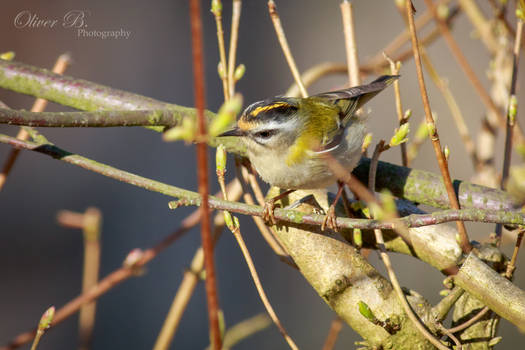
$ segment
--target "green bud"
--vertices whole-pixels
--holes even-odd
[[[396,6],[400,8],[404,8],[405,4],[405,1],[407,0],[395,0],[395,2]]]
[[[195,138],[195,134],[196,126],[194,120],[190,118],[183,118],[181,125],[172,128],[166,131],[163,135],[163,139],[168,142],[172,141],[183,140],[187,142],[192,142]]]
[[[235,120],[237,115],[240,111],[242,107],[242,96],[239,94],[235,94],[232,98],[224,103],[219,110],[215,118],[211,121],[209,129],[209,134],[214,137],[222,133],[228,129]]]
[[[450,154],[450,150],[448,146],[449,145],[445,145],[443,151],[444,156],[447,161],[448,161]]]
[[[391,192],[386,189],[383,189],[380,193],[380,197],[382,204],[383,213],[384,217],[381,219],[390,219],[395,217],[397,212],[397,209],[394,197],[391,193]]]
[[[353,232],[353,241],[355,245],[359,248],[360,248],[363,246],[363,242],[362,233],[361,229],[354,229]]]
[[[227,77],[225,69],[223,67],[222,62],[219,62],[218,65],[217,70],[218,68],[218,74],[221,79],[225,79]]]
[[[408,140],[407,136],[410,131],[410,127],[409,123],[403,123],[399,128],[395,130],[395,134],[394,135],[391,139],[389,145],[392,147],[397,146],[408,141]]]
[[[234,72],[234,79],[235,81],[239,81],[243,76],[245,74],[246,68],[244,64],[239,64],[241,65],[237,66]]]
[[[226,170],[227,155],[224,144],[219,144],[216,151],[216,167],[217,173],[221,172],[223,175]]]
[[[53,320],[55,313],[55,307],[53,306],[48,309],[45,312],[42,316],[39,323],[38,328],[39,331],[44,331],[49,328]]]
[[[515,11],[516,17],[520,20],[525,20],[525,13],[522,8],[516,9],[516,13]]]
[[[496,346],[497,344],[501,342],[502,338],[502,336],[497,336],[499,337],[495,337],[490,340],[488,344],[489,348]]]
[[[439,293],[439,295],[445,297],[449,295],[450,294],[450,290],[444,289],[446,290],[441,290]]]
[[[224,337],[226,329],[226,325],[225,320],[224,313],[222,309],[219,309],[218,312],[218,317],[219,329],[222,340]]]
[[[378,322],[377,321],[377,319],[369,307],[365,302],[361,301],[359,301],[358,304],[359,311],[361,315],[371,322],[374,323]]]
[[[415,135],[415,138],[419,140],[423,140],[427,138],[428,136],[428,130],[427,126],[425,122],[422,122],[420,123]]]
[[[211,3],[211,12],[216,16],[221,15],[222,11],[222,4],[220,0],[212,0]]]
[[[448,6],[444,4],[440,4],[437,8],[438,19],[445,20],[449,17],[450,13]]]
[[[364,152],[365,152],[368,147],[369,147],[371,143],[373,138],[373,134],[371,133],[367,133],[364,138],[363,141],[361,149],[363,153]]]
[[[509,100],[508,115],[510,125],[514,125],[517,112],[518,103],[517,99],[515,95],[511,95]]]
[[[427,130],[428,134],[430,137],[434,137],[436,133],[436,128],[434,123],[430,122],[428,123],[427,124]]]
[[[231,215],[228,211],[224,211],[223,213],[226,226],[227,226],[230,231],[233,231],[235,227],[234,226],[233,220]]]
[[[8,61],[12,61],[15,57],[15,52],[11,51],[10,51],[0,54],[0,59]]]
[[[412,110],[411,109],[407,109],[404,114],[403,119],[403,120],[407,121],[411,118],[412,114]]]

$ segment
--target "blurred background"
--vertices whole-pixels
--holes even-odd
[[[5,344],[17,334],[34,327],[45,309],[51,305],[59,307],[80,293],[83,252],[81,231],[60,227],[56,221],[57,211],[65,209],[83,212],[89,205],[98,207],[103,212],[101,278],[120,266],[130,249],[151,247],[175,229],[194,208],[167,209],[170,198],[125,184],[39,154],[23,151],[0,195],[0,310],[0,345]],[[188,1],[161,0],[146,2],[136,0],[104,1],[67,1],[5,0],[0,6],[0,52],[15,51],[17,61],[50,69],[59,55],[70,52],[74,63],[65,71],[68,75],[185,106],[194,106]],[[126,281],[98,299],[93,349],[146,349],[152,347],[186,268],[200,243],[200,230],[194,229],[148,264],[145,275]],[[105,129],[41,129],[50,140],[64,149],[137,174],[188,189],[197,191],[194,147],[178,143],[164,143],[158,133],[141,128],[109,128]],[[288,331],[301,348],[318,349],[322,347],[334,315],[297,271],[280,262],[260,236],[249,217],[240,217],[243,231],[270,300]],[[278,43],[268,14],[266,1],[243,1],[237,62],[246,64],[246,73],[237,86],[246,104],[285,92],[293,81]],[[297,1],[277,1],[279,13],[300,71],[322,62],[346,62],[339,1]],[[230,234],[224,234],[215,249],[220,303],[228,326],[264,311],[236,242]],[[392,1],[360,1],[353,1],[358,50],[361,62],[377,53],[405,27]],[[485,108],[440,38],[428,48],[442,77],[447,77],[474,136],[478,131]],[[453,178],[470,179],[473,171],[444,100],[428,78],[432,109],[439,115],[438,125],[442,143],[451,146],[450,169]],[[204,349],[208,344],[208,326],[204,285],[199,284],[175,336],[172,349]],[[85,10],[87,30],[122,30],[130,32],[129,38],[93,38],[80,36],[74,28],[16,28],[13,20],[24,9],[39,17],[60,20],[71,10]],[[443,277],[439,272],[415,260],[402,256],[394,256],[394,264],[402,285],[418,291],[434,304],[438,301]],[[207,94],[207,108],[215,112],[223,101],[222,86],[217,74],[218,56],[215,21],[209,10],[209,1],[203,1],[203,14]],[[484,84],[489,87],[485,73],[490,58],[482,44],[472,36],[472,26],[461,13],[454,23],[453,33]],[[392,88],[371,101],[370,129],[374,134],[374,141],[390,137],[397,122]],[[413,132],[423,115],[413,62],[408,61],[402,68],[401,89],[404,108],[412,108]],[[77,346],[77,316],[73,316],[43,337],[40,349],[70,349]],[[274,326],[239,343],[238,349],[287,348],[286,344]],[[0,89],[0,100],[15,109],[29,109],[34,98]],[[412,167],[438,172],[438,168],[430,145],[426,142]],[[512,325],[502,320],[500,349],[512,349],[516,341],[525,339]],[[309,88],[310,94],[340,87],[346,83],[346,75],[325,79]],[[348,327],[344,326],[335,349],[352,349],[360,337]],[[471,238],[482,241],[494,229],[492,225],[469,225]],[[231,2],[224,0],[223,20],[227,39],[229,35]],[[385,153],[382,159],[400,164],[399,149]],[[523,288],[525,284],[519,258],[515,282]],[[0,132],[15,136],[18,127],[0,125]],[[213,192],[218,191],[212,163],[209,181]],[[0,163],[8,154],[10,146],[0,145]],[[370,261],[384,273],[376,254],[371,253]],[[503,137],[501,132],[495,149],[502,154]],[[51,103],[47,111],[69,110]],[[413,2],[420,13],[425,7],[421,0]],[[496,167],[501,170],[502,157],[498,157]]]

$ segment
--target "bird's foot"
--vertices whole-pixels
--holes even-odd
[[[263,209],[263,213],[262,217],[265,222],[270,225],[274,225],[276,224],[276,220],[274,216],[275,204],[275,198],[273,198],[265,202]]]
[[[336,232],[338,231],[337,221],[337,217],[335,213],[335,203],[331,205],[330,206],[325,217],[321,226],[321,230],[324,231],[327,227],[332,230]]]

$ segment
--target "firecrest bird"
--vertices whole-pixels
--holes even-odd
[[[399,77],[384,75],[369,84],[315,95],[306,98],[276,97],[254,103],[245,109],[234,128],[220,135],[240,137],[246,147],[248,158],[263,180],[273,186],[288,190],[283,195],[297,189],[314,189],[325,188],[334,183],[337,179],[322,155],[328,153],[349,171],[356,166],[361,156],[361,147],[366,131],[366,118],[355,115],[356,111],[368,101]],[[269,201],[265,207],[265,219],[274,224],[273,212],[274,202],[284,196],[280,195]],[[330,208],[327,216],[329,226],[335,229],[334,203]],[[340,184],[339,196],[344,187]]]

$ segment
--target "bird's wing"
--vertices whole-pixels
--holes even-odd
[[[311,97],[315,97],[330,101],[338,106],[341,111],[340,116],[342,128],[345,127],[353,113],[399,77],[398,75],[383,75],[369,84],[365,85],[357,86],[346,89],[323,93]]]

